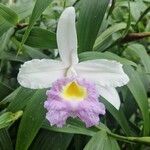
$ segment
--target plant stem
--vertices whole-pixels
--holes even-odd
[[[140,33],[130,33],[125,36],[121,41],[123,43],[134,41],[142,39],[148,37],[150,37],[150,32],[144,32]]]
[[[113,133],[106,129],[99,127],[101,126],[96,126],[96,128],[98,128],[100,130],[104,130],[108,133],[107,134],[117,139],[118,140],[127,142],[131,143],[132,142],[140,143],[148,145],[150,145],[150,137],[129,137],[123,136],[116,134]]]

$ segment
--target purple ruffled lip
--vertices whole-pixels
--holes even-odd
[[[44,104],[44,106],[47,110],[46,117],[48,121],[49,121],[51,125],[55,125],[58,127],[62,127],[66,122],[67,118],[72,117],[77,117],[81,119],[86,125],[86,127],[90,127],[94,125],[98,125],[100,121],[99,115],[104,115],[105,113],[105,107],[103,103],[99,102],[98,97],[99,97],[99,93],[97,92],[95,84],[91,82],[86,80],[87,79],[83,79],[76,77],[72,77],[70,78],[65,78],[59,79],[53,83],[53,84],[50,90],[47,91],[47,99]],[[81,86],[87,89],[87,95],[84,100],[80,101],[76,101],[74,100],[68,101],[63,98],[62,98],[61,94],[63,87],[70,83],[74,81],[76,82]]]

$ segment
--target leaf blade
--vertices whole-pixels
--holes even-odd
[[[44,103],[43,105],[46,93],[45,95],[45,90],[38,90],[33,96],[28,104],[25,109],[23,117],[22,117],[18,132],[17,136],[16,149],[17,150],[27,150],[42,125],[42,123],[45,117],[44,114]],[[38,112],[40,113],[37,113]]]
[[[49,3],[51,3],[52,0],[41,0],[43,1],[39,0],[36,0],[36,2],[34,8],[32,12],[32,14],[29,21],[29,25],[26,31],[25,30],[25,34],[24,34],[21,42],[20,49],[21,49],[23,45],[26,41],[34,24],[37,20],[42,14],[45,9],[47,8]]]
[[[128,87],[135,99],[141,111],[143,118],[143,123],[144,127],[143,131],[143,135],[149,135],[150,130],[149,123],[150,121],[148,107],[148,101],[146,92],[143,84],[137,72],[130,66],[126,66],[124,67],[125,71],[129,77],[130,81],[127,86],[128,86]]]
[[[88,51],[92,50],[95,40],[104,17],[107,7],[109,3],[109,0],[82,0],[79,9],[79,16],[77,24],[77,33],[78,37],[79,51],[82,52],[87,50]],[[84,19],[84,23],[83,21]]]

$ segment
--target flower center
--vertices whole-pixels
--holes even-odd
[[[70,83],[69,83],[65,86],[63,87],[62,94],[61,94],[64,99],[67,100],[76,101],[80,101],[84,100],[85,97],[86,99],[87,94],[87,92],[86,88],[78,84],[78,83],[74,81]]]

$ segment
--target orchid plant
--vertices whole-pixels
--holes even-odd
[[[77,117],[81,119],[86,125],[88,127],[99,124],[99,115],[105,115],[105,106],[99,100],[99,95],[103,97],[117,109],[119,109],[120,105],[120,101],[119,96],[115,88],[125,85],[129,82],[129,78],[124,72],[122,66],[119,62],[103,59],[87,60],[89,61],[79,62],[77,51],[77,36],[75,24],[75,9],[72,7],[67,7],[61,15],[58,23],[57,30],[57,41],[59,53],[61,60],[43,59],[34,59],[30,61],[25,62],[21,67],[18,76],[18,82],[23,86],[28,88],[35,89],[50,88],[46,93],[48,98],[45,102],[44,106],[47,110],[46,118],[48,119],[51,125],[55,125],[58,127],[62,127],[65,123],[68,117]]]

